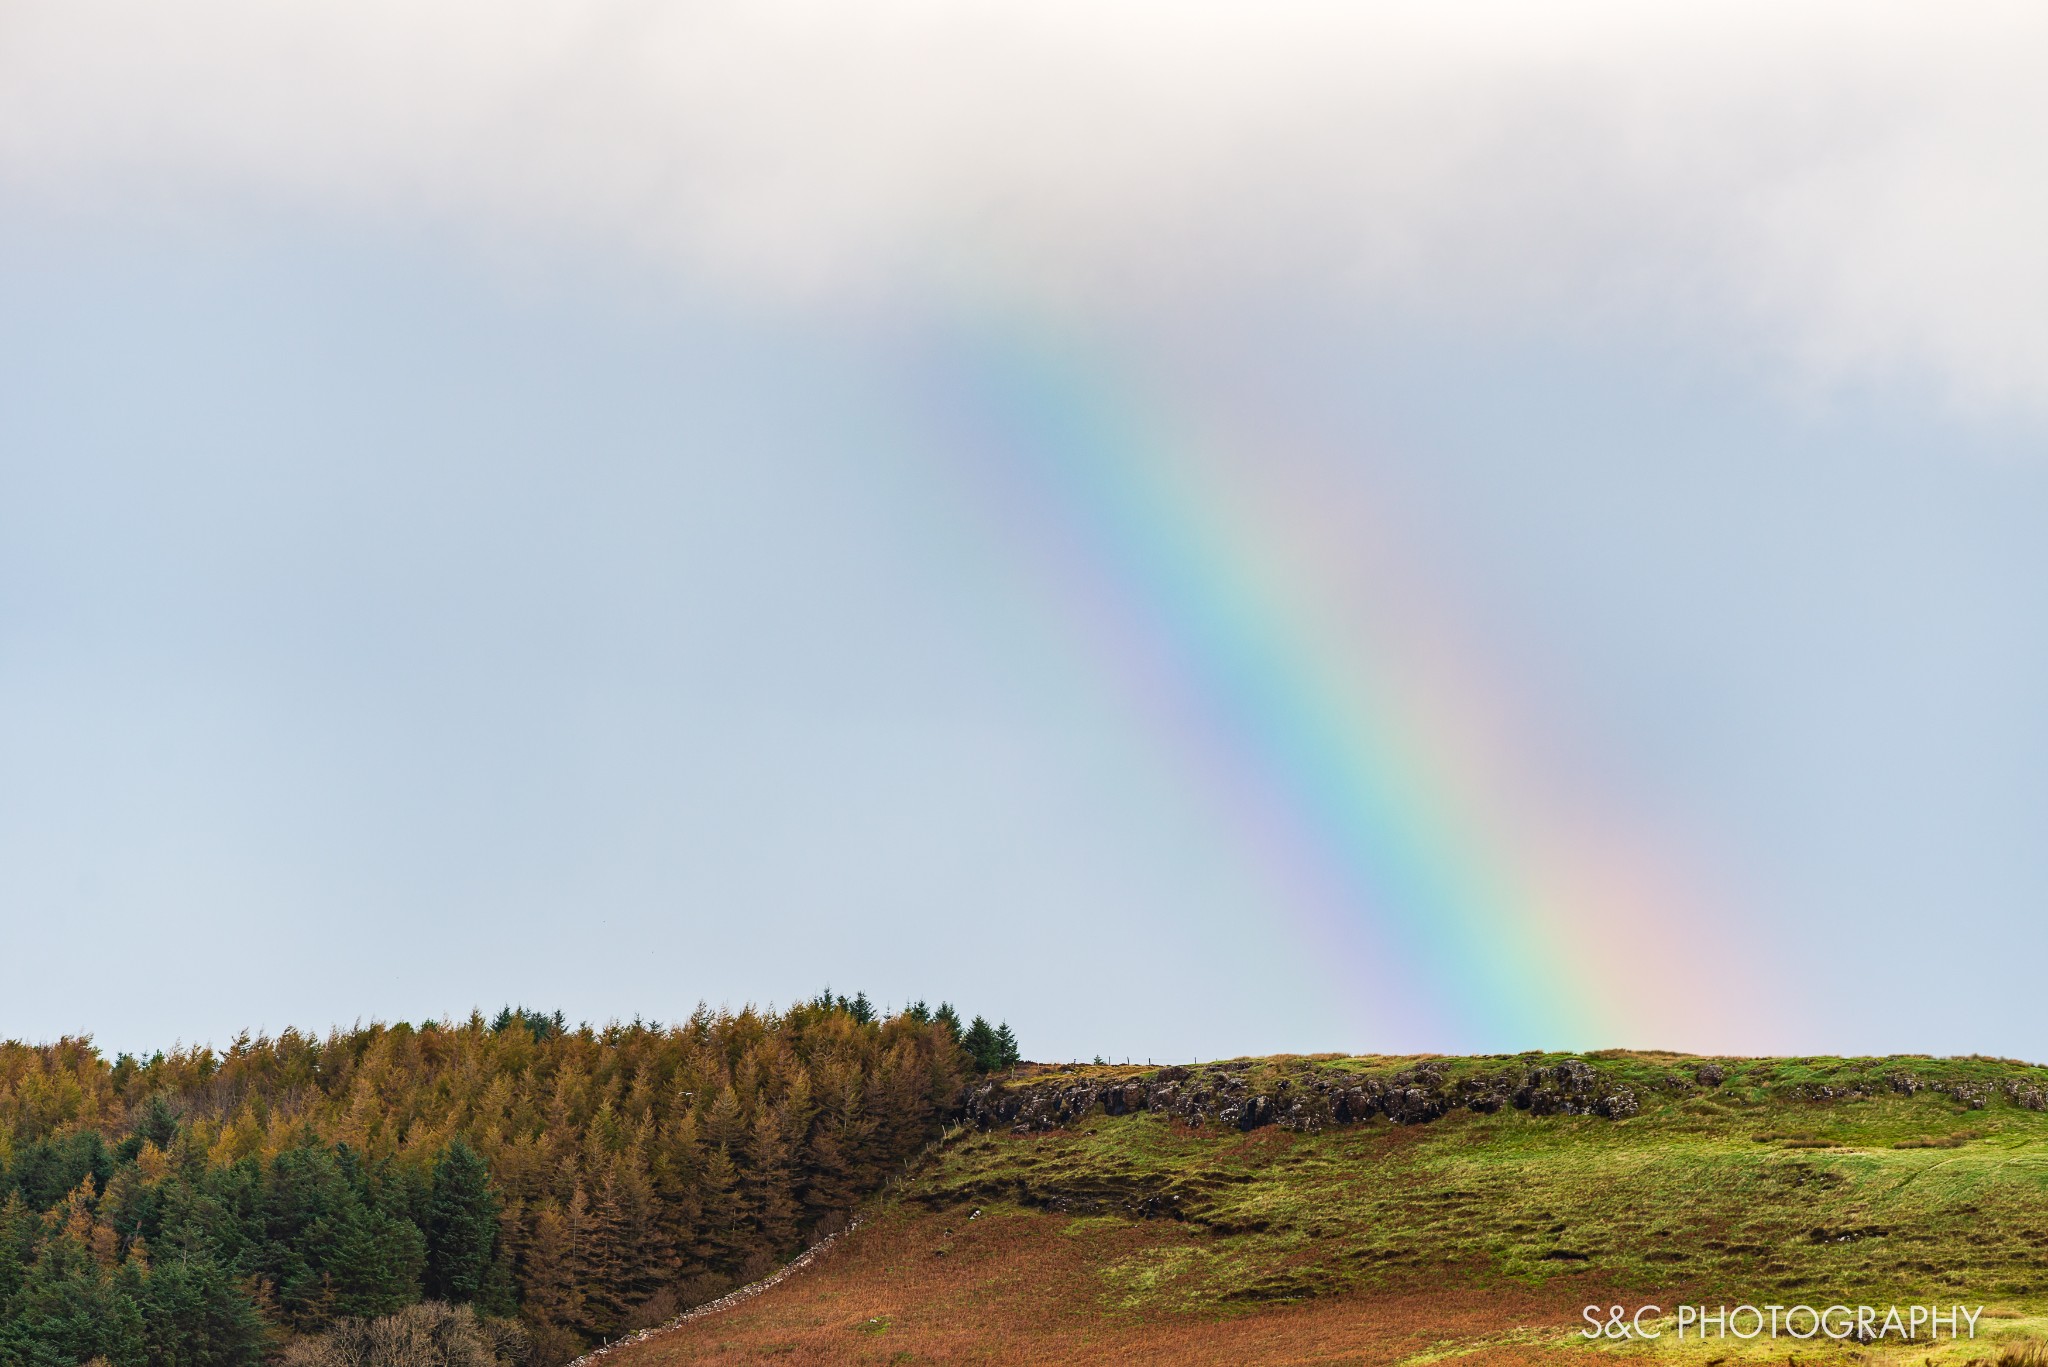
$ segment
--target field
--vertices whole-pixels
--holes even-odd
[[[2040,1109],[2043,1070],[1986,1060],[1700,1060],[1609,1054],[1570,1064],[1600,1072],[1591,1094],[1627,1096],[1635,1114],[1536,1114],[1515,1104],[1451,1110],[1424,1123],[1329,1123],[1315,1108],[1297,1109],[1298,1127],[1200,1125],[1152,1111],[1110,1116],[1096,1107],[1041,1129],[1056,1100],[1127,1082],[1156,1085],[1156,1069],[1043,1069],[1003,1083],[1005,1110],[1024,1100],[1028,1132],[964,1130],[912,1170],[820,1264],[761,1297],[616,1356],[618,1364],[916,1362],[1426,1363],[1454,1357],[1476,1363],[1647,1356],[1696,1363],[1844,1359],[1946,1363],[2019,1357],[2048,1326],[2048,1113]],[[1679,1304],[1984,1304],[1974,1342],[1676,1341],[1669,1313]],[[1240,1060],[1185,1085],[1272,1098],[1338,1095],[1348,1082],[1413,1079],[1414,1059]],[[1441,1096],[1488,1096],[1489,1081],[1556,1065],[1556,1060],[1435,1060],[1430,1082]],[[1589,1342],[1579,1335],[1585,1304],[1663,1307],[1663,1339]]]

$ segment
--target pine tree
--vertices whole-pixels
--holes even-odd
[[[59,1230],[44,1242],[40,1256],[28,1270],[11,1306],[12,1313],[0,1326],[0,1362],[43,1363],[83,1363],[98,1357],[122,1364],[143,1360],[141,1311],[126,1285],[102,1271],[83,1244]]]
[[[751,1127],[745,1109],[735,1088],[729,1082],[719,1091],[707,1113],[703,1127],[704,1137],[707,1143],[735,1153],[746,1143]]]
[[[255,1367],[263,1361],[264,1327],[253,1301],[238,1283],[209,1258],[171,1260],[142,1279],[137,1299],[141,1317],[143,1341],[150,1367]]]
[[[582,1289],[584,1309],[582,1324],[592,1333],[609,1337],[617,1329],[626,1305],[626,1286],[632,1259],[631,1234],[611,1181],[600,1183],[595,1201],[591,1204],[585,1224]]]
[[[806,1178],[802,1199],[805,1215],[814,1224],[825,1216],[849,1209],[854,1203],[856,1190],[848,1162],[839,1142],[836,1127],[820,1118],[804,1150]]]
[[[984,1018],[978,1015],[973,1018],[961,1043],[970,1057],[977,1072],[986,1073],[997,1070],[1001,1065],[1000,1047],[997,1034]]]
[[[28,1268],[33,1261],[41,1222],[23,1200],[18,1190],[8,1191],[4,1204],[0,1202],[0,1307],[4,1307],[16,1293]]]
[[[333,1292],[333,1314],[366,1317],[389,1315],[420,1298],[422,1274],[426,1261],[426,1241],[416,1225],[402,1217],[359,1207],[342,1221],[331,1251],[321,1270]]]
[[[695,1256],[692,1246],[703,1215],[699,1185],[704,1163],[704,1150],[697,1137],[696,1121],[684,1098],[678,1097],[674,1105],[674,1118],[657,1141],[650,1170],[657,1206],[656,1221],[659,1255],[666,1266],[680,1269]]]
[[[179,1127],[179,1113],[163,1092],[155,1092],[148,1098],[131,1130],[132,1136],[140,1142],[134,1146],[138,1152],[144,1143],[167,1151],[176,1137]]]
[[[614,1236],[620,1245],[622,1266],[618,1296],[624,1306],[638,1306],[675,1273],[675,1259],[661,1233],[659,1203],[637,1142],[613,1160],[604,1183],[606,1204],[615,1214]]]
[[[737,1173],[726,1146],[720,1145],[706,1151],[699,1178],[699,1205],[702,1213],[697,1242],[691,1252],[700,1263],[716,1266],[726,1266],[738,1261],[746,1245],[745,1233],[739,1227],[740,1206]]]
[[[539,1211],[532,1234],[528,1265],[519,1271],[526,1291],[525,1310],[536,1325],[568,1332],[580,1323],[584,1316],[583,1299],[579,1283],[580,1256],[571,1222],[552,1201]]]
[[[434,1167],[426,1230],[427,1242],[426,1293],[432,1298],[461,1304],[476,1300],[493,1263],[498,1232],[499,1204],[491,1188],[487,1164],[466,1141],[458,1137],[445,1149]]]
[[[796,1207],[789,1170],[790,1148],[779,1117],[773,1109],[763,1107],[757,1116],[749,1144],[749,1161],[744,1189],[751,1218],[762,1245],[771,1253],[780,1254],[794,1244]]]
[[[1016,1037],[1005,1020],[998,1028],[995,1036],[997,1067],[1004,1070],[1013,1067],[1022,1059]]]

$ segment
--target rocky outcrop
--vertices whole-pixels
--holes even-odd
[[[1198,1127],[1248,1131],[1268,1126],[1307,1132],[1380,1119],[1402,1125],[1426,1124],[1455,1111],[1490,1113],[1510,1108],[1537,1115],[1627,1118],[1661,1096],[1693,1096],[1721,1109],[1768,1099],[1824,1104],[1894,1098],[1941,1098],[1972,1111],[2000,1102],[2029,1111],[2048,1111],[2048,1069],[2004,1060],[1894,1058],[1844,1061],[1816,1078],[1808,1060],[1793,1060],[1781,1073],[1777,1061],[1704,1061],[1656,1068],[1625,1056],[1528,1056],[1480,1060],[1419,1059],[1402,1065],[1323,1059],[1240,1060],[1203,1066],[1131,1070],[1027,1065],[1027,1076],[985,1079],[970,1086],[961,1102],[961,1116],[970,1127],[1029,1133],[1067,1127],[1091,1115],[1156,1114]]]
[[[1971,1110],[1985,1109],[1995,1093],[1992,1083],[1954,1078],[1928,1081],[1910,1071],[1896,1070],[1875,1078],[1827,1083],[1804,1081],[1786,1085],[1776,1093],[1786,1098],[1812,1102],[1858,1101],[1872,1099],[1887,1092],[1910,1098],[1923,1092],[1948,1098]],[[2048,1109],[2048,1095],[2040,1087],[2009,1077],[1996,1084],[1996,1090],[2015,1105],[2030,1110]]]
[[[1426,1061],[1385,1074],[1361,1073],[1330,1066],[1279,1074],[1247,1064],[1221,1064],[1199,1069],[1167,1067],[1142,1075],[1103,1079],[1056,1071],[1022,1082],[990,1080],[970,1088],[963,1106],[964,1120],[974,1128],[1034,1132],[1067,1127],[1090,1115],[1159,1114],[1193,1126],[1248,1131],[1266,1126],[1306,1132],[1382,1118],[1403,1125],[1428,1123],[1458,1109],[1487,1113],[1510,1107],[1540,1115],[1591,1115],[1619,1119],[1639,1112],[1637,1093],[1583,1060],[1569,1059],[1549,1065],[1512,1067],[1454,1076],[1442,1062]],[[1674,1074],[1669,1083],[1682,1089],[1691,1084]]]
[[[2017,1079],[2006,1079],[2001,1085],[2001,1089],[2012,1104],[2029,1111],[2040,1112],[2048,1109],[2048,1091],[2041,1086],[2023,1082]]]

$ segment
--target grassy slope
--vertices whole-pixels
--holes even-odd
[[[1912,1300],[1988,1302],[2006,1333],[2048,1309],[2048,1116],[2006,1100],[2001,1083],[2040,1084],[2043,1071],[1981,1060],[1733,1060],[1719,1088],[1674,1087],[1671,1071],[1700,1061],[1632,1054],[1592,1060],[1639,1091],[1644,1110],[1630,1119],[1456,1112],[1427,1125],[1363,1124],[1316,1133],[1195,1131],[1155,1116],[1091,1117],[1062,1132],[963,1136],[910,1181],[828,1265],[752,1305],[646,1349],[633,1362],[998,1360],[1399,1361],[1474,1350],[1518,1360],[1564,1351],[1587,1299],[1906,1303]],[[1301,1069],[1395,1070],[1403,1060],[1268,1060],[1252,1065],[1264,1082]],[[1928,1088],[1904,1096],[1887,1081],[1901,1072],[1987,1100],[1979,1108]],[[1820,1087],[1871,1093],[1865,1100],[1796,1100]],[[1500,1067],[1500,1060],[1456,1060],[1452,1068]],[[1135,1218],[1141,1209],[1176,1211],[1177,1218]]]

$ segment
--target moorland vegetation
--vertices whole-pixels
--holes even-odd
[[[831,993],[781,1012],[699,1012],[685,1022],[576,1027],[538,1012],[237,1040],[228,1047],[107,1060],[86,1041],[0,1046],[0,1367],[249,1367],[266,1360],[302,1367],[544,1367],[753,1280],[862,1211],[864,1223],[810,1269],[757,1299],[629,1351],[633,1363],[744,1361],[1302,1361],[1321,1342],[1340,1359],[1429,1362],[1473,1352],[1512,1361],[1586,1351],[1571,1335],[1586,1298],[1981,1302],[2000,1341],[2048,1327],[2048,1069],[1995,1059],[1710,1059],[1643,1053],[1438,1058],[1322,1057],[1225,1060],[1200,1067],[1020,1064],[1009,1029],[916,1005],[891,1015]]]
[[[1251,1058],[1196,1068],[1033,1066],[970,1084],[961,1127],[816,1267],[758,1300],[632,1351],[619,1367],[730,1363],[1091,1362],[1201,1364],[1598,1362],[1613,1353],[1684,1363],[1860,1363],[1862,1367],[1954,1367],[2040,1360],[2048,1319],[2048,1069],[1996,1059],[1863,1058],[1708,1059],[1662,1053],[1476,1058]],[[1699,1342],[1589,1343],[1580,1336],[1586,1303],[1676,1306],[1679,1298],[1706,1303],[1984,1304],[1981,1338],[1955,1343]]]

